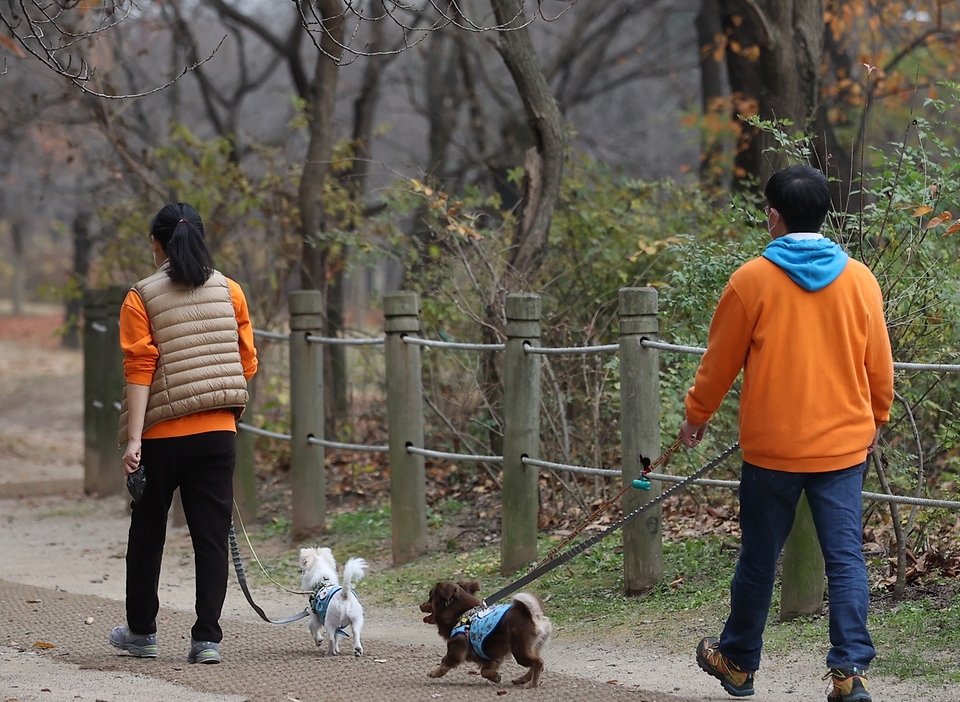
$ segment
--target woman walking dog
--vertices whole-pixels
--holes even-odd
[[[194,207],[180,203],[163,207],[150,222],[150,240],[158,271],[135,284],[123,303],[120,318],[120,339],[124,352],[125,388],[120,418],[119,443],[127,445],[121,463],[127,476],[143,465],[146,481],[142,496],[133,505],[126,558],[126,625],[114,628],[108,640],[115,647],[139,657],[158,657],[156,617],[159,609],[158,586],[168,511],[178,486],[195,553],[196,575],[196,621],[191,632],[190,663],[219,663],[222,634],[219,621],[226,592],[228,571],[228,536],[232,514],[236,421],[247,402],[247,381],[256,373],[257,361],[247,303],[239,285],[215,270],[204,240],[203,224]]]

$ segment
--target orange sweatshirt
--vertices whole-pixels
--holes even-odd
[[[745,461],[764,468],[792,472],[822,472],[848,468],[863,462],[876,429],[888,421],[893,397],[893,362],[879,285],[867,266],[851,259],[832,283],[813,293],[798,286],[779,266],[763,257],[745,264],[731,276],[711,322],[707,349],[685,402],[687,420],[694,424],[706,423],[714,413],[742,369],[743,377],[740,401],[740,441]]]
[[[151,386],[159,355],[159,351],[153,339],[149,320],[141,298],[136,292],[130,290],[122,306],[120,316],[120,342],[124,352],[124,375],[128,383]],[[216,410],[197,413],[155,424],[144,432],[142,438],[148,439],[178,437],[213,431],[227,431],[236,432],[236,422],[233,412],[229,410]],[[258,364],[251,323],[245,297],[239,285],[232,280],[227,279],[238,324],[240,354],[246,380],[249,381],[256,372]]]

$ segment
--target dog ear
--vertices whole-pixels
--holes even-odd
[[[457,583],[460,587],[469,593],[475,595],[479,592],[480,588],[480,583],[476,580],[471,581],[461,581]]]
[[[435,599],[442,602],[443,606],[449,606],[451,602],[455,599],[457,587],[453,582],[438,582],[431,592],[431,599]]]
[[[312,548],[305,548],[300,550],[300,559],[299,559],[301,570],[305,570],[313,567],[317,560],[316,550]]]

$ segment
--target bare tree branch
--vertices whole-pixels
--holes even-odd
[[[0,24],[7,28],[13,40],[28,53],[36,58],[54,73],[66,79],[85,93],[104,99],[128,99],[144,97],[161,91],[172,85],[185,75],[213,58],[224,42],[226,35],[205,59],[184,67],[176,77],[150,90],[127,94],[111,94],[89,88],[95,72],[81,53],[78,66],[74,66],[74,52],[78,50],[78,44],[118,25],[129,17],[134,7],[133,3],[122,0],[107,2],[100,8],[100,21],[91,29],[75,29],[69,25],[75,14],[79,21],[85,17],[77,11],[72,13],[75,3],[68,0],[8,0],[9,10],[0,10]]]

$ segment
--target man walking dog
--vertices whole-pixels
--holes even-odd
[[[888,421],[893,397],[893,364],[880,287],[869,269],[819,233],[831,202],[827,179],[818,170],[798,164],[774,174],[765,185],[767,225],[772,241],[761,256],[746,263],[731,276],[718,304],[710,328],[707,349],[685,401],[686,417],[678,436],[688,448],[700,443],[709,420],[743,369],[739,422],[743,461],[739,494],[742,547],[731,586],[731,610],[719,640],[708,636],[697,645],[696,662],[734,697],[752,695],[780,552],[791,529],[801,491],[807,495],[825,561],[829,589],[830,647],[826,661],[832,685],[827,702],[870,702],[865,673],[875,653],[867,627],[869,600],[867,572],[862,550],[862,480],[868,454],[875,448],[881,426]]]

